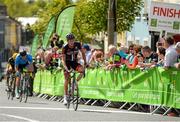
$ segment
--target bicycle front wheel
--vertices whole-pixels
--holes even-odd
[[[26,104],[28,97],[29,89],[26,85],[24,92],[24,97],[25,97],[24,101]]]
[[[79,101],[79,91],[78,84],[77,83],[73,83],[74,87],[73,88],[73,92],[72,96],[73,98],[73,102],[72,100],[74,110],[76,111],[78,107]]]

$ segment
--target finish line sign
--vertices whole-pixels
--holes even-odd
[[[180,4],[175,4],[159,2],[152,1],[151,4],[149,20],[149,30],[152,31],[161,31],[163,30],[167,32],[176,33],[180,33]]]

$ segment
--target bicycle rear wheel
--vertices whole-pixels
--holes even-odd
[[[19,102],[22,102],[23,96],[23,90],[22,87],[19,93]]]
[[[11,95],[11,99],[12,101],[15,95],[15,90],[12,90]]]
[[[79,101],[79,92],[78,85],[75,81],[73,84],[72,90],[73,88],[72,92],[73,90],[72,96],[73,100],[72,98],[73,101],[72,102],[74,110],[76,111],[78,107]]]
[[[25,85],[24,94],[25,98],[24,102],[26,103],[29,95],[30,95],[30,77],[27,77],[25,81]]]
[[[27,86],[26,85],[24,92],[24,97],[25,97],[24,101],[26,104],[28,97],[28,95],[29,91]]]

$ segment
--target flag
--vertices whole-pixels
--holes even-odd
[[[61,11],[58,17],[56,24],[56,32],[60,37],[61,39],[65,41],[66,39],[66,35],[71,32],[73,25],[74,16],[75,10],[75,6],[73,5],[74,6],[70,6]]]

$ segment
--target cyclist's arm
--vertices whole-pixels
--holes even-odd
[[[65,49],[63,49],[62,52],[62,64],[66,71],[68,71],[67,65],[66,64],[66,60]]]
[[[86,61],[86,57],[84,52],[83,49],[80,49],[80,51],[81,51],[84,62],[85,67],[87,63]]]
[[[16,57],[15,62],[15,71],[19,71],[18,64],[19,66],[19,59],[20,61],[19,57]]]

